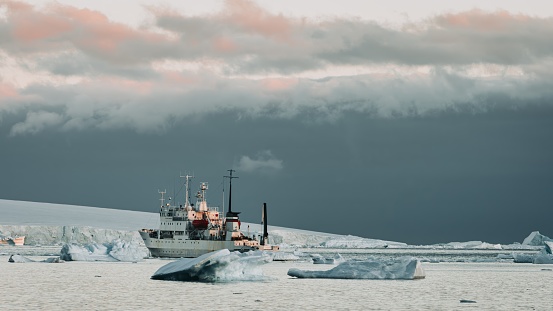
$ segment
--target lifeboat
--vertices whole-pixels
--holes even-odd
[[[197,229],[207,229],[208,225],[208,221],[204,219],[200,219],[202,220],[194,220],[192,221],[192,225]]]

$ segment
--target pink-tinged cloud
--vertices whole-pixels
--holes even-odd
[[[233,52],[237,50],[237,46],[236,45],[230,38],[224,37],[217,37],[216,39],[215,37],[213,44],[216,51],[223,53],[229,53]]]
[[[87,9],[78,9],[74,7],[56,4],[49,5],[43,12],[39,12],[36,8],[16,2],[9,2],[8,9],[8,21],[11,27],[11,33],[14,40],[27,50],[41,52],[44,47],[63,49],[71,45],[79,48],[86,53],[103,56],[108,59],[124,59],[126,50],[125,44],[157,44],[169,41],[167,37],[156,33],[145,31],[139,31],[123,24],[112,22],[102,13]]]
[[[272,37],[281,40],[289,40],[293,30],[293,24],[290,19],[280,15],[271,14],[255,4],[254,2],[247,0],[227,0],[222,16],[232,23],[248,31],[260,34],[268,37]]]
[[[436,23],[441,26],[447,27],[451,27],[468,29],[472,29],[480,31],[499,31],[511,29],[524,22],[529,20],[529,16],[518,14],[519,15],[514,15],[506,11],[499,11],[492,13],[488,13],[477,9],[469,11],[453,14],[446,14],[436,18]]]
[[[290,89],[297,85],[298,79],[296,78],[269,78],[261,80],[261,84],[264,88],[265,89],[269,91],[280,91]]]
[[[140,81],[122,78],[108,77],[110,78],[104,78],[106,84],[111,86],[124,92],[133,92],[137,94],[144,95],[152,94],[151,93],[154,86],[154,82],[150,81]]]
[[[173,71],[165,71],[161,73],[163,77],[164,82],[167,82],[174,85],[191,85],[198,84],[201,80],[194,76],[187,75],[183,75],[181,72]]]
[[[0,101],[3,99],[9,98],[13,98],[18,96],[19,95],[17,89],[12,86],[8,84],[0,82]]]

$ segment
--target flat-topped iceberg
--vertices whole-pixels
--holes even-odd
[[[321,247],[332,248],[382,248],[393,247],[397,248],[402,247],[407,247],[407,244],[398,242],[387,241],[381,240],[371,239],[348,235],[346,236],[341,236],[330,238],[320,244]]]
[[[342,279],[420,279],[425,277],[425,273],[418,259],[411,257],[401,257],[396,259],[383,260],[372,258],[362,261],[346,261],[329,270],[323,271],[312,271],[293,268],[288,271],[289,276],[300,278],[319,278]]]
[[[70,244],[64,244],[60,252],[62,260],[71,261],[96,261],[113,262],[118,261],[129,262],[142,261],[147,255],[144,249],[140,248],[136,243],[130,243],[118,239],[108,243],[100,244],[96,243],[92,243],[84,245]]]
[[[444,244],[443,245],[444,248],[463,249],[502,249],[502,248],[501,244],[493,244],[485,242],[479,241],[469,241],[465,242],[451,242]]]
[[[230,252],[227,248],[222,250],[211,252],[195,258],[184,258],[170,263],[158,269],[151,278],[158,280],[183,281],[213,282],[252,281],[263,281],[268,279],[263,273],[261,266],[272,261],[272,255],[267,252],[259,251],[255,251],[243,253],[235,252]]]

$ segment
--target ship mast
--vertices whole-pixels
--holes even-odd
[[[239,178],[240,177],[232,176],[234,171],[236,170],[230,169],[228,170],[229,174],[228,176],[224,176],[224,178],[229,178],[229,199],[228,208],[227,217],[232,217],[239,213],[233,212],[232,211],[231,205],[232,201],[232,179],[237,178]]]
[[[182,178],[186,178],[185,189],[186,193],[185,194],[185,209],[187,209],[187,211],[189,206],[190,208],[190,187],[189,180],[195,176],[191,175],[188,175],[188,174],[184,176],[181,175],[180,177]]]

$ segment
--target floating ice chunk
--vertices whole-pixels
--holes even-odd
[[[115,240],[110,243],[99,244],[95,243],[87,244],[83,246],[74,244],[64,244],[60,252],[61,254],[61,259],[68,261],[103,261],[107,262],[122,261],[131,262],[138,261],[142,261],[146,255],[145,251],[141,250],[136,243],[130,243],[119,240]]]
[[[44,260],[40,261],[36,261],[20,255],[16,254],[17,255],[11,255],[9,259],[8,258],[8,262],[13,263],[27,263],[32,262],[51,263],[60,263],[65,262],[58,257],[56,257],[48,258]]]
[[[261,281],[269,279],[263,273],[261,266],[272,261],[272,257],[269,253],[260,251],[242,253],[236,252],[231,252],[227,249],[217,251],[205,254],[196,258],[184,258],[170,263],[158,269],[151,278],[159,280],[182,281],[219,282],[244,281]]]
[[[9,259],[8,258],[8,262],[15,263],[21,263],[34,262],[34,260],[32,260],[23,256],[16,254],[15,255],[11,255]]]
[[[416,258],[410,257],[400,257],[400,258],[388,260],[379,260],[375,258],[370,258],[364,261],[346,261],[327,271],[309,271],[293,268],[288,271],[289,276],[301,278],[322,278],[345,279],[418,279],[426,277],[424,271],[420,263]]]

